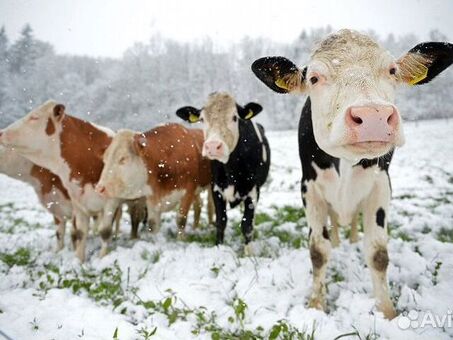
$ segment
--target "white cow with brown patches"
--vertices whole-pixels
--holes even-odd
[[[21,156],[16,152],[7,148],[0,146],[0,172],[10,177],[26,183],[32,186],[37,195],[42,206],[53,215],[56,226],[57,250],[61,250],[64,246],[64,239],[66,222],[72,218],[72,204],[67,191],[63,185],[59,177],[50,171],[33,163],[29,160]]]
[[[453,44],[432,42],[419,44],[399,59],[395,59],[368,36],[349,30],[343,30],[327,37],[315,49],[309,61],[301,69],[284,57],[268,57],[259,59],[253,63],[252,70],[267,86],[279,93],[303,93],[309,96],[303,109],[299,125],[299,149],[302,166],[302,196],[310,229],[310,253],[313,266],[313,289],[309,305],[323,310],[325,304],[325,280],[326,270],[331,251],[331,240],[327,229],[329,217],[334,229],[332,243],[338,243],[337,226],[352,224],[356,239],[357,215],[362,212],[364,224],[364,250],[367,264],[371,272],[374,294],[378,308],[389,320],[396,315],[389,293],[387,281],[387,268],[389,260],[387,249],[387,217],[391,192],[388,169],[394,149],[404,143],[401,117],[395,102],[395,88],[401,84],[419,85],[430,81],[453,63]]]
[[[202,131],[198,129],[188,129],[181,125],[172,123],[159,126],[143,133],[129,130],[121,130],[116,134],[104,155],[105,166],[97,186],[97,191],[106,197],[119,197],[125,199],[134,199],[146,196],[148,215],[148,224],[155,233],[159,230],[161,213],[171,210],[178,206],[177,224],[179,237],[184,237],[184,231],[190,206],[194,205],[194,228],[198,225],[200,216],[201,204],[199,195],[201,191],[211,187],[211,174],[209,161],[203,157],[201,151],[204,140]],[[212,212],[208,212],[208,218],[212,220]]]
[[[108,129],[98,127],[88,122],[66,114],[64,106],[53,101],[48,101],[0,132],[0,143],[11,148],[37,165],[46,167],[59,176],[63,184],[67,189],[73,204],[73,225],[72,236],[76,246],[76,254],[81,261],[85,260],[86,241],[89,228],[90,217],[101,214],[102,218],[99,230],[102,240],[101,256],[106,254],[112,233],[112,222],[121,201],[115,198],[107,199],[94,191],[103,167],[103,153],[110,143],[114,133]]]

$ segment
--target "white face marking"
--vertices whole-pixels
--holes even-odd
[[[319,146],[326,152],[336,157],[348,159],[352,161],[364,158],[373,158],[384,155],[395,146],[401,146],[404,142],[404,135],[400,124],[398,124],[395,134],[394,143],[388,143],[380,146],[372,145],[367,149],[361,150],[353,149],[348,144],[353,138],[346,126],[346,113],[349,107],[368,106],[395,106],[395,90],[397,82],[396,78],[389,74],[389,70],[394,64],[394,60],[388,53],[369,38],[356,32],[344,30],[335,35],[331,35],[323,41],[313,54],[306,71],[306,87],[311,100],[312,118],[315,138]],[[313,77],[317,79],[315,83],[311,81]]]
[[[200,114],[201,121],[204,122],[204,126],[205,144],[211,142],[221,142],[223,145],[223,154],[216,158],[216,159],[224,163],[228,161],[229,156],[236,146],[239,139],[239,128],[238,121],[239,119],[235,100],[228,93],[215,93],[210,95],[207,103]],[[205,147],[203,151],[206,157]]]
[[[104,186],[109,196],[129,199],[133,199],[145,196],[151,194],[149,186],[147,184],[148,176],[148,172],[145,164],[139,155],[134,151],[134,140],[135,132],[128,130],[120,130],[114,137],[110,145],[104,154],[104,167],[98,185],[99,187]]]
[[[1,132],[3,133],[0,139],[1,143],[38,164],[39,161],[46,163],[51,162],[56,155],[60,155],[60,147],[59,136],[61,129],[61,125],[53,118],[53,110],[57,103],[53,101],[48,101],[29,113],[6,128]],[[51,135],[47,134],[46,130],[49,120],[51,120],[55,130]],[[38,163],[35,159],[39,159]]]

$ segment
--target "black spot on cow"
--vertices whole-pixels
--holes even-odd
[[[324,239],[329,240],[330,240],[330,238],[328,230],[326,226],[323,226],[323,230],[322,234]]]
[[[384,228],[385,224],[385,210],[381,207],[377,210],[376,215],[376,221],[377,225],[383,228]]]
[[[339,159],[332,156],[321,150],[316,141],[314,135],[312,121],[311,103],[310,98],[307,98],[300,117],[298,133],[299,147],[299,154],[302,166],[302,171],[303,175],[302,182],[307,182],[310,180],[316,180],[317,175],[312,163],[314,162],[316,166],[323,170],[334,167],[338,174],[339,172]]]

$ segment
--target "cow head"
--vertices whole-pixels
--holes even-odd
[[[252,69],[256,76],[273,90],[279,93],[302,93],[310,96],[314,136],[321,149],[335,157],[344,158],[354,161],[364,158],[370,159],[382,156],[397,146],[405,144],[401,116],[395,104],[395,88],[400,84],[420,85],[430,81],[453,62],[453,44],[429,42],[417,45],[396,61],[389,53],[367,36],[351,30],[342,30],[329,36],[318,45],[307,64],[300,68],[284,57],[267,57],[256,60],[252,65]]]
[[[205,141],[203,146],[202,155],[210,159],[217,160],[224,163],[228,162],[229,156],[236,146],[239,139],[239,121],[242,119],[249,120],[263,110],[260,104],[254,103],[249,103],[243,107],[237,104],[233,97],[226,93],[214,93],[209,96],[206,105],[201,109],[197,109],[189,106],[178,109],[176,113],[178,117],[191,123],[200,122],[204,123],[204,131]]]
[[[127,130],[119,130],[116,134],[103,156],[104,166],[100,179],[96,187],[96,191],[100,194],[107,197],[115,197],[127,199],[135,199],[150,194],[146,188],[148,173],[146,166],[142,158],[142,153],[143,149],[146,145],[146,140],[140,135],[133,131]]]
[[[50,100],[35,109],[0,132],[0,143],[8,147],[25,156],[33,158],[44,157],[54,151],[59,153],[59,147],[58,136],[62,128],[61,126],[65,113],[65,106],[54,101]]]

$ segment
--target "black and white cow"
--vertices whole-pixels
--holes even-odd
[[[453,44],[432,42],[419,44],[396,61],[390,54],[367,36],[351,30],[341,30],[320,42],[306,65],[300,68],[284,57],[267,57],[256,60],[251,67],[255,75],[274,91],[281,93],[297,92],[309,95],[302,112],[299,127],[299,147],[303,173],[301,191],[310,230],[310,252],[313,269],[313,292],[308,306],[323,309],[325,305],[325,283],[326,269],[331,251],[331,242],[328,230],[328,217],[332,226],[355,224],[359,213],[363,213],[364,231],[364,250],[367,264],[370,268],[376,305],[386,318],[393,318],[395,313],[387,282],[387,268],[389,260],[387,249],[387,219],[391,190],[388,170],[394,149],[404,144],[401,116],[395,104],[395,88],[402,83],[417,85],[429,82],[453,62]]]
[[[200,121],[204,123],[204,134],[205,138],[202,155],[211,159],[213,197],[216,211],[217,244],[223,243],[227,219],[226,206],[228,202],[232,208],[244,202],[244,212],[241,227],[245,240],[245,252],[250,253],[249,243],[252,239],[255,208],[259,199],[260,189],[265,182],[269,171],[270,161],[270,149],[262,126],[251,121],[252,118],[262,111],[262,107],[255,103],[249,103],[243,107],[237,104],[234,98],[226,93],[213,93],[209,97],[205,106],[201,110],[193,107],[182,107],[175,113],[184,120],[192,123]]]

